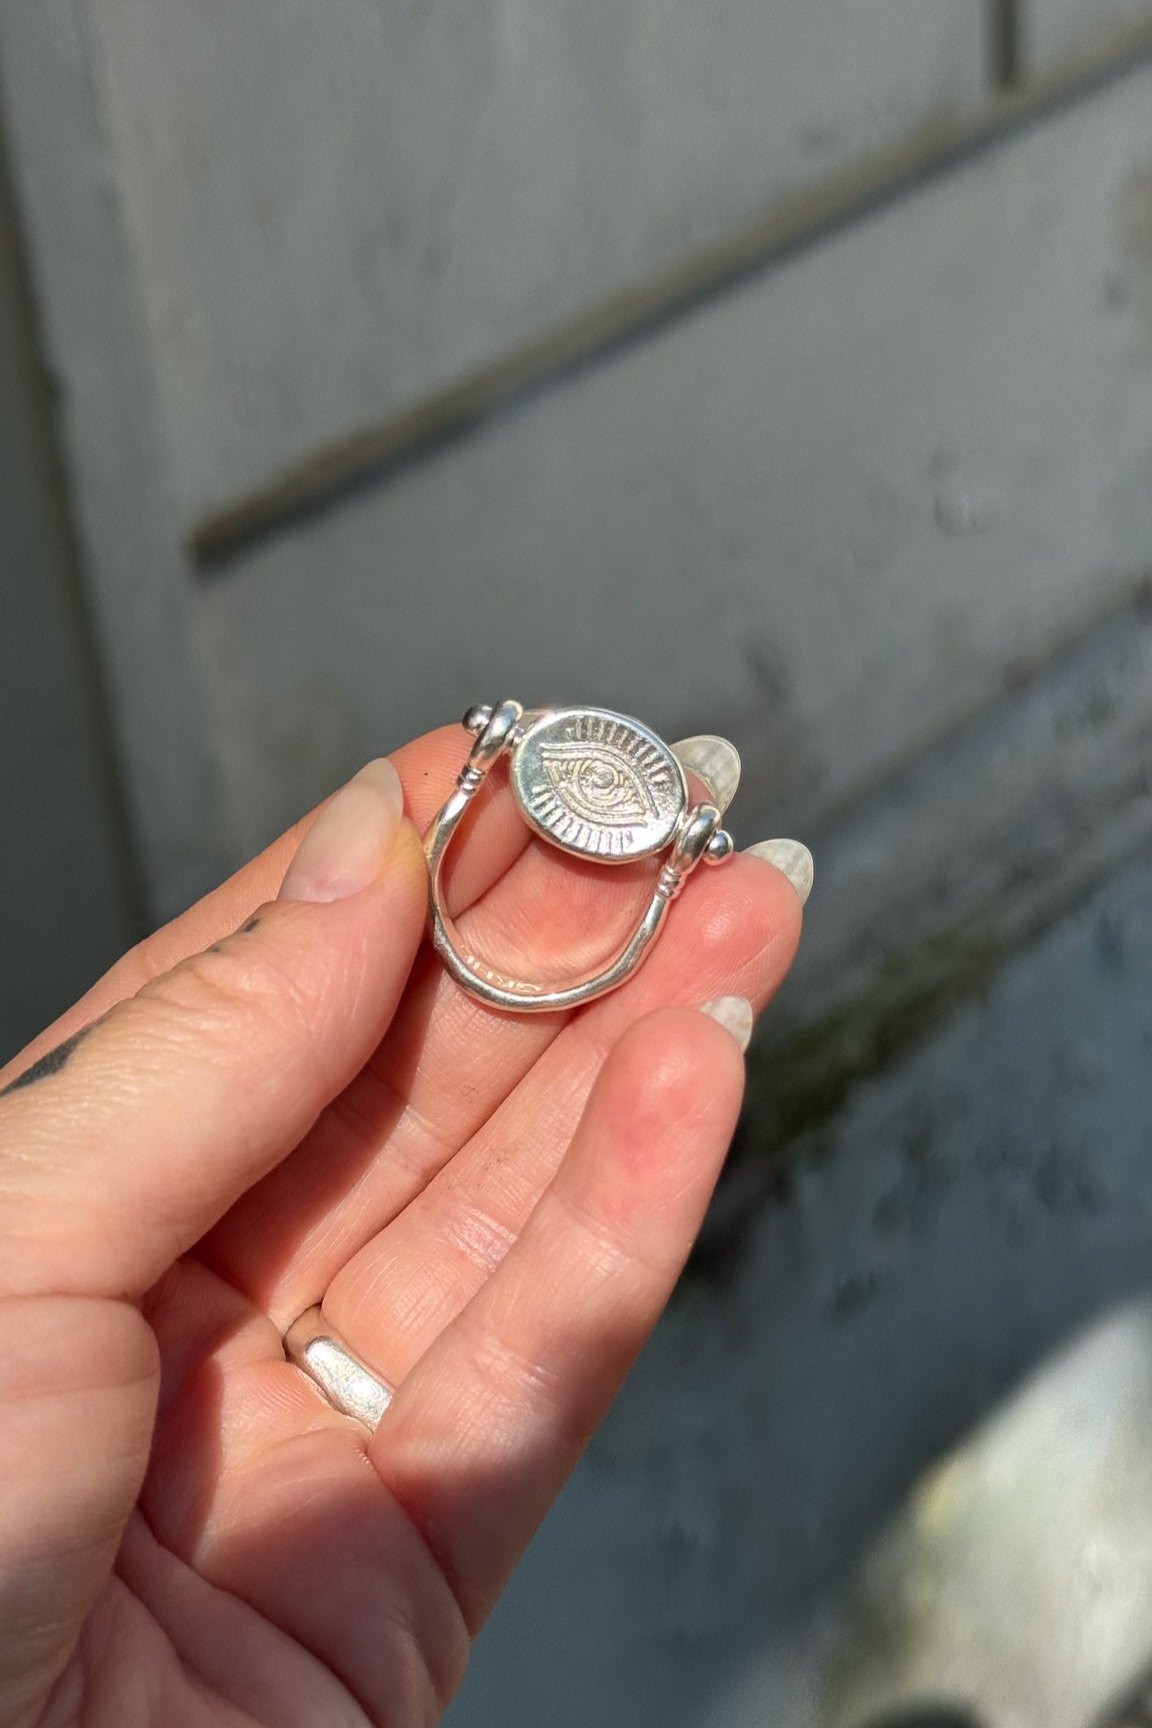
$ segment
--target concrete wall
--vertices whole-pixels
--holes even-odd
[[[228,621],[184,552],[193,513],[328,436],[343,434],[564,313],[876,147],[907,141],[925,124],[971,110],[985,87],[984,8],[974,1],[727,9],[706,24],[673,4],[610,18],[613,54],[569,0],[540,15],[483,12],[458,31],[438,12],[406,23],[372,5],[344,7],[319,30],[312,9],[150,5],[128,0],[15,0],[0,13],[0,64],[50,352],[58,370],[77,513],[152,907],[172,911],[360,753],[455,710],[504,667],[503,650],[514,638],[516,683],[528,668],[558,691],[592,694],[609,680],[589,667],[587,591],[571,610],[573,529],[592,509],[585,476],[565,485],[564,408],[536,456],[551,472],[498,475],[494,515],[532,561],[501,578],[504,601],[526,580],[531,599],[508,615],[499,654],[474,654],[472,549],[410,546],[414,567],[379,540],[376,511],[399,524],[412,492],[380,493],[335,527],[348,573],[325,579],[330,550],[307,532],[268,549],[285,563],[274,595],[265,552],[222,576],[248,642],[227,644]],[[707,693],[643,668],[661,663],[630,623],[619,635],[631,670],[624,699],[670,730],[688,710],[754,733],[772,666],[707,668]],[[647,580],[672,518],[639,547],[617,513],[580,556],[600,587],[631,569]],[[646,427],[628,426],[613,484],[643,461],[671,472],[706,429],[698,416],[667,426],[667,462]],[[703,551],[661,579],[683,619],[722,565],[713,522]],[[268,664],[263,689],[282,712],[237,716],[231,650]],[[345,649],[325,664],[323,632],[356,592],[366,609]],[[425,617],[459,618],[432,656],[407,600],[417,567]],[[501,436],[478,443],[470,474],[505,459]],[[759,581],[759,551],[734,585],[730,613],[739,631],[742,583]],[[567,663],[555,656],[571,615],[585,620]],[[422,246],[444,218],[453,243],[431,260]],[[549,210],[563,210],[564,250],[547,244]],[[446,510],[459,485],[437,464]],[[748,316],[733,299],[732,352]],[[321,575],[294,595],[293,569]],[[461,143],[452,127],[469,114],[475,130]],[[403,678],[418,666],[419,708]],[[662,513],[665,500],[645,486],[646,507]]]
[[[1112,34],[1138,24],[1152,22],[1152,10],[1146,0],[1018,0],[1020,15],[1020,46],[1025,70],[1041,69],[1065,57],[1086,49]]]
[[[723,233],[776,199],[939,116],[973,107],[983,87],[983,0],[717,0],[705,7],[677,0],[439,0],[418,10],[363,0],[249,0],[90,0],[86,7],[111,156],[159,372],[171,476],[182,514],[222,501],[320,443],[415,402],[430,390]]]
[[[1144,862],[1013,968],[932,1042],[865,1089],[819,1133],[795,1143],[741,1254],[713,1264],[711,1281],[684,1287],[641,1366],[481,1640],[451,1726],[751,1728],[1143,1728],[1151,1694],[1152,1318],[1148,1297],[1152,1209],[1146,1156],[1152,1109],[1152,870]]]
[[[119,0],[16,0],[0,19],[9,104],[49,343],[59,372],[80,526],[153,907],[172,910],[372,752],[493,692],[596,697],[638,710],[669,732],[728,727],[750,763],[742,817],[749,826],[819,824],[1122,598],[1146,568],[1148,78],[1129,80],[879,207],[412,467],[366,487],[205,578],[190,566],[183,538],[195,513],[325,439],[392,410],[474,362],[862,154],[974,109],[990,92],[983,6],[762,7],[709,22],[708,53],[684,13],[639,13],[614,58],[561,0],[549,25],[485,12],[459,34],[437,15],[402,30],[373,4],[316,28],[313,13]],[[455,179],[423,137],[440,101],[475,121]],[[737,96],[715,107],[687,85],[712,54]],[[421,246],[448,207],[453,240],[435,269]],[[581,267],[541,243],[554,205]],[[534,106],[568,68],[576,150],[560,102]],[[569,186],[573,153],[592,179],[586,200]],[[661,148],[687,111],[692,148]]]
[[[928,184],[505,417],[500,424],[268,544],[202,587],[194,613],[220,757],[245,847],[288,818],[301,785],[317,793],[364,756],[503,690],[531,700],[582,697],[640,712],[674,735],[719,728],[738,741],[748,773],[734,817],[748,833],[812,828],[1020,677],[1128,591],[1152,563],[1152,261],[1142,241],[1152,120],[1152,74],[1143,73]]]
[[[0,812],[0,1061],[5,1060],[112,962],[139,930],[130,860],[71,536],[54,437],[48,380],[40,363],[4,165],[0,157]]]

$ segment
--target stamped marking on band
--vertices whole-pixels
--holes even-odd
[[[667,845],[686,807],[687,793],[681,766],[665,744],[638,721],[599,709],[570,709],[547,715],[529,729],[514,751],[511,768],[513,788],[524,817],[544,837],[567,851],[611,862],[622,862],[654,853]]]
[[[546,994],[547,985],[520,980],[501,974],[478,956],[471,953],[462,953],[461,958],[465,966],[495,988],[506,990],[530,999]]]

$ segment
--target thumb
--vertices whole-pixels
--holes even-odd
[[[391,1018],[421,936],[427,879],[418,838],[403,816],[400,783],[389,762],[370,764],[332,800],[308,832],[284,878],[279,898],[232,936],[183,962],[27,1069],[0,1097],[0,1486],[0,1723],[32,1724],[102,1591],[148,1459],[159,1374],[156,1341],[133,1302],[241,1193],[289,1150],[367,1059]]]
[[[137,1297],[211,1226],[236,1198],[288,1152],[367,1060],[392,1018],[423,931],[427,876],[418,837],[403,815],[402,791],[395,769],[384,759],[369,764],[323,809],[288,868],[278,899],[229,937],[179,964],[23,1073],[0,1097],[0,1293]]]

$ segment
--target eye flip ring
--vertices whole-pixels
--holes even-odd
[[[518,702],[506,701],[495,707],[473,707],[462,722],[476,740],[454,791],[435,818],[426,836],[432,940],[450,974],[470,993],[492,1007],[517,1013],[570,1008],[604,995],[625,981],[647,957],[684,882],[699,863],[720,864],[732,855],[734,843],[720,823],[739,781],[740,760],[733,746],[722,738],[698,737],[670,747],[639,721],[604,709],[585,707],[524,711]],[[628,942],[600,969],[557,985],[505,976],[468,948],[446,913],[441,892],[442,863],[462,821],[493,766],[506,756],[513,793],[524,821],[543,839],[568,853],[613,866],[667,853],[648,905]],[[711,801],[690,806],[686,772],[691,772],[711,793]]]

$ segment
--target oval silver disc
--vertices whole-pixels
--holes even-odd
[[[524,818],[539,834],[564,850],[610,862],[622,862],[656,853],[668,844],[687,805],[687,786],[679,762],[662,740],[636,720],[604,710],[583,708],[550,712],[529,726],[511,758],[511,781]]]

